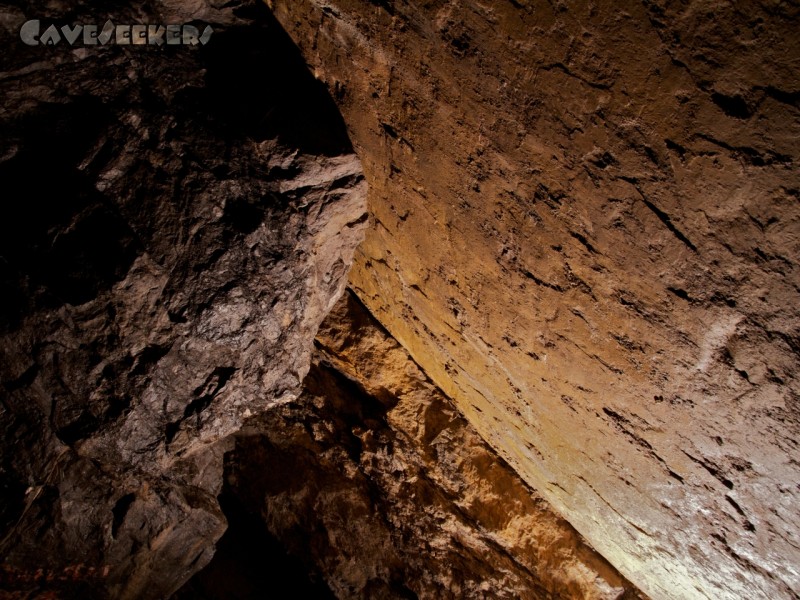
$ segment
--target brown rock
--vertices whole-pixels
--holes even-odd
[[[364,597],[631,597],[638,586],[654,598],[798,598],[800,543],[795,515],[798,493],[798,211],[798,10],[785,3],[689,3],[436,2],[275,0],[268,3],[301,49],[302,58],[259,3],[160,0],[142,5],[47,1],[0,4],[1,179],[6,200],[0,226],[0,585],[11,597],[165,598],[209,562],[226,520],[217,502],[227,455],[229,516],[265,529],[278,555],[288,550],[313,577],[308,590]],[[74,22],[208,22],[215,28],[211,45],[192,47],[27,47],[19,41],[19,25],[33,17]],[[349,276],[356,294],[414,360],[373,324],[338,313],[318,338],[323,344],[309,372],[316,329],[340,294],[365,222],[365,180],[370,186],[372,227]],[[348,129],[321,84],[307,74],[306,62],[337,101]],[[239,560],[222,541],[220,559]]]
[[[180,592],[176,598],[251,598],[266,591],[279,596],[295,592],[295,579],[288,586],[275,569],[276,559],[261,558],[249,571],[242,569],[250,554],[259,554],[273,537],[339,598],[621,599],[639,597],[634,587],[623,578],[500,459],[400,347],[351,294],[343,298],[322,325],[304,394],[297,400],[252,418],[235,438],[233,451],[226,455],[226,485],[223,504],[237,509],[231,516],[232,525],[212,563]],[[260,520],[267,528],[262,542],[247,541]],[[250,514],[251,520],[237,525],[236,515]],[[308,597],[328,597],[319,589]],[[229,580],[237,580],[233,593]]]
[[[364,180],[343,126],[324,88],[310,77],[291,43],[257,3],[201,13],[214,25],[213,42],[203,47],[27,47],[16,38],[21,22],[36,17],[76,22],[158,23],[175,15],[167,8],[121,6],[105,12],[83,3],[33,3],[21,9],[5,7],[6,23],[0,81],[3,100],[0,175],[7,196],[0,226],[0,283],[4,303],[0,325],[1,457],[0,552],[12,591],[30,597],[48,585],[71,597],[165,598],[208,561],[226,525],[217,503],[226,438],[250,415],[297,397],[310,362],[313,339],[319,324],[343,290],[349,264],[366,225]]]
[[[339,103],[370,185],[370,210],[375,222],[360,250],[350,280],[357,294],[493,447],[619,570],[656,598],[792,598],[800,595],[800,538],[794,512],[800,490],[800,468],[797,463],[798,401],[798,145],[798,9],[782,4],[661,3],[439,2],[271,1],[270,6]]]

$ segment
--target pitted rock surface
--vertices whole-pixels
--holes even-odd
[[[360,247],[350,281],[358,296],[494,448],[616,567],[653,598],[797,598],[800,593],[800,530],[794,512],[800,498],[797,434],[800,421],[799,340],[800,136],[799,9],[791,3],[690,1],[684,2],[436,1],[272,0],[268,3],[340,106],[370,186],[369,206],[375,224]]]

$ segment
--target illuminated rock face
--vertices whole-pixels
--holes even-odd
[[[221,497],[231,524],[212,562],[180,592],[176,599],[226,600],[233,590],[255,590],[235,597],[259,597],[258,590],[268,590],[281,598],[297,591],[299,580],[288,566],[276,571],[279,558],[266,556],[270,538],[303,565],[317,581],[316,589],[301,594],[310,598],[438,599],[483,598],[515,600],[555,599],[614,600],[641,598],[635,587],[626,581],[529,487],[505,464],[353,295],[348,292],[321,325],[310,370],[301,398],[252,418],[234,438],[231,451],[225,457],[225,486]]]
[[[800,175],[797,165],[800,138],[797,11],[782,4],[754,3],[746,11],[718,2],[661,3],[433,2],[275,0],[269,3],[319,78],[327,83],[339,104],[369,182],[372,225],[349,279],[359,297],[519,474],[546,497],[613,564],[653,598],[791,598],[800,594],[800,540],[796,516],[800,484],[796,439],[800,423],[798,278]]]

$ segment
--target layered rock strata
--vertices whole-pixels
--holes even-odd
[[[800,594],[800,534],[795,513],[800,489],[797,438],[800,416],[798,279],[800,101],[798,8],[788,3],[662,2],[437,1],[272,0],[268,3],[338,102],[365,170],[375,225],[360,248],[350,280],[357,294],[491,445],[616,567],[654,598],[797,598]]]
[[[134,6],[49,2],[0,4],[0,34],[7,51],[0,58],[0,173],[7,199],[0,227],[0,427],[0,543],[2,584],[18,597],[34,597],[45,585],[79,597],[164,598],[209,561],[226,521],[217,503],[226,452],[245,513],[267,516],[266,525],[340,596],[394,594],[614,597],[635,592],[589,545],[653,598],[797,598],[800,594],[800,539],[794,514],[800,492],[797,275],[800,105],[798,10],[786,2],[611,3],[300,0],[268,2],[302,52],[303,60],[259,4],[161,1]],[[363,168],[370,190],[371,227],[349,279],[357,295],[432,379],[403,391],[381,383],[375,354],[348,355],[335,334],[308,376],[308,395],[295,410],[280,405],[297,397],[311,360],[311,339],[340,291],[365,220]],[[194,47],[27,47],[18,39],[20,24],[34,17],[66,23],[211,23],[211,43]],[[249,470],[235,443],[261,460],[298,464],[325,478],[332,491],[297,477],[266,480]],[[531,487],[521,486],[490,454],[452,410],[457,410]],[[343,122],[319,83],[306,75],[306,61],[337,101],[362,164],[354,157]],[[367,529],[373,554],[357,562],[350,537]],[[261,418],[270,427],[230,438],[250,416],[275,407]],[[434,540],[431,566],[415,557],[420,537]],[[575,527],[582,538],[535,500],[538,492]],[[444,431],[467,446],[462,455],[446,443]],[[308,498],[332,508],[311,518]],[[286,455],[307,444],[320,455]],[[514,501],[500,509],[497,485]],[[312,529],[291,529],[292,519],[305,519]],[[546,572],[557,554],[564,573]],[[414,424],[404,409],[432,421]]]

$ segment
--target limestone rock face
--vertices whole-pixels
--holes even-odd
[[[212,562],[175,599],[255,598],[263,578],[270,592],[282,598],[297,592],[295,579],[288,587],[274,567],[276,560],[258,559],[249,572],[245,567],[249,553],[258,555],[268,543],[248,540],[259,525],[318,580],[317,589],[303,597],[387,599],[539,599],[550,598],[608,600],[640,598],[634,587],[623,578],[502,461],[402,349],[352,295],[344,296],[322,325],[302,397],[251,419],[238,434],[225,460],[225,497],[231,524]]]
[[[339,103],[370,186],[370,209],[375,222],[359,252],[350,280],[357,294],[492,446],[620,571],[654,598],[796,598],[800,593],[800,533],[796,516],[800,490],[797,438],[800,424],[798,257],[800,246],[798,146],[800,97],[798,9],[787,3],[660,2],[432,1],[270,0],[270,6]]]
[[[324,88],[311,77],[291,43],[261,4],[236,3],[224,9],[164,2],[99,9],[83,2],[2,4],[3,47],[12,49],[0,57],[3,211],[0,221],[0,282],[3,307],[0,322],[1,457],[0,545],[5,583],[24,597],[47,576],[52,585],[76,585],[68,597],[165,598],[210,559],[226,524],[216,500],[222,480],[221,461],[227,438],[252,414],[296,397],[307,371],[317,327],[342,292],[349,264],[366,226],[366,184],[338,113]],[[209,44],[195,47],[24,46],[18,38],[19,25],[34,17],[64,23],[171,23],[202,18],[216,29]]]

